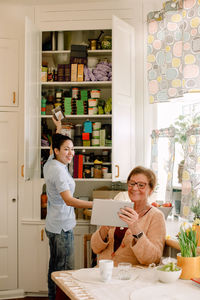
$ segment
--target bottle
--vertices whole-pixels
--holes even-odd
[[[43,185],[43,190],[41,196],[41,219],[45,219],[46,218],[47,210],[47,199],[46,188],[46,184]]]
[[[52,82],[53,80],[53,68],[51,67],[48,68],[47,80],[48,82]]]
[[[64,32],[63,31],[59,31],[58,34],[58,50],[60,51],[64,50]]]
[[[53,73],[53,81],[58,81],[58,74],[57,67],[55,67]]]
[[[56,49],[56,32],[54,32],[56,31],[52,32],[52,51],[55,51]]]

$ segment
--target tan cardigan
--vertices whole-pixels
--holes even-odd
[[[98,254],[98,259],[111,259],[114,261],[114,265],[117,266],[119,262],[129,262],[133,265],[141,264],[146,265],[153,263],[159,263],[160,259],[162,256],[165,243],[166,230],[165,225],[165,220],[163,214],[156,208],[152,207],[144,216],[139,219],[139,225],[144,233],[142,237],[136,242],[129,229],[126,232],[119,248],[114,253],[114,235],[115,227],[110,229],[108,233],[108,242],[104,242],[100,236],[99,229],[92,235],[91,242],[91,246],[94,253]]]

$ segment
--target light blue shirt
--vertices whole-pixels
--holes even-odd
[[[46,227],[47,231],[59,234],[62,230],[66,231],[70,230],[74,228],[76,224],[74,209],[74,207],[69,206],[65,203],[60,194],[62,192],[69,190],[72,196],[74,192],[75,188],[75,184],[74,180],[70,174],[68,170],[68,166],[62,163],[50,156],[50,157],[44,166],[44,178],[46,183],[46,187],[48,200],[47,208]]]

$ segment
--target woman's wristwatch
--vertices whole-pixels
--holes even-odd
[[[144,233],[142,232],[137,233],[139,234],[133,234],[132,236],[136,239],[138,240],[139,239],[143,236]]]

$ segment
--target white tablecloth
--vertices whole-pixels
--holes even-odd
[[[173,283],[168,284],[159,282],[156,278],[155,270],[149,269],[132,268],[133,279],[129,280],[118,280],[114,279],[108,283],[104,283],[99,280],[90,280],[93,269],[83,269],[81,278],[80,276],[80,270],[74,271],[61,272],[57,278],[60,278],[63,282],[73,293],[78,299],[83,300],[89,299],[102,300],[145,300],[149,299],[158,300],[179,300],[200,299],[200,288],[194,285],[192,281],[188,280],[179,280]],[[78,275],[79,280],[77,280],[76,271]]]

